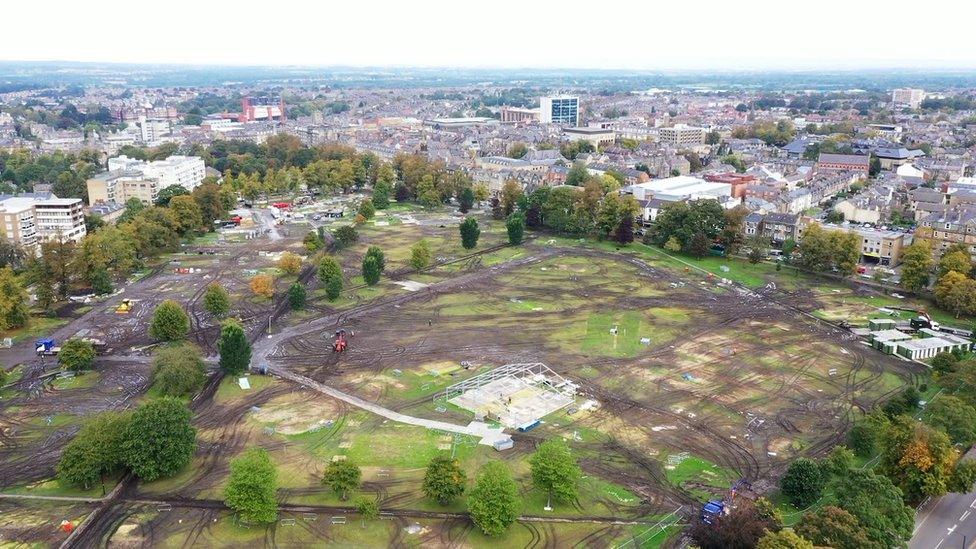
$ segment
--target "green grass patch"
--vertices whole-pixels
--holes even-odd
[[[52,381],[51,386],[58,390],[83,389],[96,386],[100,378],[100,374],[96,371],[92,371],[68,377],[57,377]]]
[[[43,315],[30,316],[27,326],[15,329],[0,332],[0,338],[11,337],[15,344],[25,339],[29,340],[49,335],[51,333],[66,324],[70,320],[65,318],[54,318]]]
[[[731,484],[739,475],[732,471],[723,468],[707,460],[693,456],[688,456],[673,465],[665,464],[665,474],[668,481],[677,486],[684,488],[703,501],[707,500],[719,491],[727,490]]]
[[[107,477],[104,483],[104,492],[101,484],[92,487],[86,490],[63,483],[55,478],[40,481],[32,484],[8,487],[1,490],[7,494],[20,494],[42,496],[58,496],[99,498],[105,495],[106,492],[112,490],[120,477]]]
[[[272,384],[274,381],[271,376],[253,375],[249,376],[240,376],[248,378],[251,389],[241,389],[238,383],[239,376],[228,376],[223,378],[215,394],[214,399],[216,403],[222,404],[243,398],[247,398],[250,395]]]
[[[632,311],[618,313],[593,313],[587,318],[586,329],[586,334],[582,342],[582,350],[617,357],[632,357],[637,355],[642,348],[640,343],[642,319],[640,314]],[[616,333],[610,332],[616,328]]]

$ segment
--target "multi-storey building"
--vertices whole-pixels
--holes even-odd
[[[105,203],[112,203],[123,204],[132,198],[136,198],[145,204],[153,204],[157,198],[160,189],[157,180],[145,177],[141,171],[135,170],[117,170],[100,173],[88,180],[87,185],[90,205]]]
[[[904,88],[900,89],[894,89],[892,92],[892,103],[898,106],[906,106],[914,109],[919,107],[921,103],[925,98],[925,92],[921,89]]]
[[[500,110],[500,116],[501,122],[506,123],[536,122],[540,120],[540,109],[533,109],[503,106]]]
[[[34,219],[34,210],[33,205],[26,202],[18,202],[7,200],[0,204],[0,227],[5,238],[9,242],[15,243],[26,249],[33,248],[37,243],[36,227]]]
[[[888,266],[897,266],[900,262],[903,248],[910,244],[912,239],[910,234],[902,232],[867,228],[859,226],[823,225],[824,229],[830,231],[852,231],[861,238],[861,261],[870,262]]]
[[[206,168],[202,158],[175,155],[163,160],[148,162],[130,158],[125,155],[109,159],[108,164],[109,171],[98,175],[88,180],[89,204],[95,204],[101,202],[113,202],[122,203],[132,198],[137,198],[146,203],[152,203],[157,198],[159,191],[173,185],[180,185],[190,192],[201,183],[206,174]]]
[[[139,121],[141,131],[142,143],[152,146],[162,141],[163,137],[169,135],[171,130],[169,119],[158,119],[141,117]]]
[[[915,238],[928,240],[932,242],[933,254],[937,261],[950,246],[956,244],[962,244],[966,246],[972,259],[976,262],[976,209],[966,208],[955,208],[940,212],[934,212],[922,218],[920,223],[915,232]]]
[[[597,150],[601,147],[612,145],[615,142],[616,134],[613,130],[598,128],[600,127],[578,127],[574,128],[567,128],[563,130],[563,135],[571,141],[584,140],[590,142]]]
[[[540,122],[573,126],[579,126],[579,98],[574,96],[550,96],[540,98]]]
[[[818,158],[817,166],[817,170],[822,172],[843,171],[849,171],[858,173],[864,176],[868,176],[870,165],[870,157],[866,155],[853,155],[841,154],[821,153]]]
[[[700,145],[704,143],[706,132],[703,128],[690,126],[685,124],[677,124],[671,127],[663,127],[658,129],[659,138],[661,142],[675,147],[690,146]]]
[[[34,206],[37,234],[41,240],[65,240],[80,241],[86,234],[86,229],[84,217],[84,206],[81,199],[70,198],[62,199],[52,196],[52,198],[35,202]]]
[[[16,196],[6,195],[0,197],[0,233],[9,241],[27,249],[32,249],[45,240],[63,240],[80,241],[86,234],[83,203],[80,199],[61,199],[49,193],[32,193]]]
[[[800,216],[796,214],[778,213],[761,214],[757,213],[750,213],[744,221],[744,234],[748,237],[759,236],[770,240],[773,245],[780,246],[788,240],[798,241],[801,230]]]

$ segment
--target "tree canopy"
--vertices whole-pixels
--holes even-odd
[[[265,524],[275,522],[278,516],[277,487],[277,471],[267,451],[262,448],[252,448],[230,461],[230,475],[224,491],[224,501],[227,506],[237,512],[245,522]]]
[[[339,495],[340,499],[344,500],[348,499],[349,491],[356,489],[360,486],[362,473],[358,465],[354,462],[348,459],[333,461],[326,468],[323,479],[323,484],[328,486]]]
[[[149,331],[151,336],[158,340],[169,342],[182,340],[186,338],[190,328],[190,322],[188,317],[182,306],[175,301],[167,299],[155,308]]]
[[[229,312],[230,306],[230,300],[229,295],[225,288],[218,283],[214,282],[207,287],[203,296],[203,305],[205,310],[215,317],[221,318]]]
[[[463,494],[466,483],[466,476],[458,460],[442,455],[433,458],[427,467],[422,487],[424,494],[428,497],[435,500],[442,505],[447,505],[452,501]]]
[[[429,244],[425,239],[421,239],[411,247],[411,253],[410,264],[412,268],[419,271],[425,269],[431,265],[433,258],[432,252]]]
[[[130,418],[129,414],[110,412],[105,412],[87,419],[81,429],[65,447],[56,468],[57,476],[60,481],[87,490],[107,476],[123,469],[122,445]]]
[[[189,397],[202,387],[206,379],[205,366],[198,349],[194,345],[187,343],[164,346],[157,351],[153,363],[153,386],[161,395],[177,397]]]
[[[502,461],[490,461],[483,466],[475,484],[468,497],[468,509],[474,523],[488,536],[498,536],[505,532],[512,523],[518,518],[521,506],[518,489],[509,469]]]
[[[582,474],[576,459],[571,450],[561,438],[552,438],[541,443],[530,459],[530,463],[533,483],[537,488],[547,493],[557,501],[568,502],[575,500],[578,494],[578,484]]]
[[[481,232],[477,220],[473,217],[468,217],[460,223],[459,229],[461,237],[462,245],[465,249],[473,249],[477,244]]]
[[[792,462],[780,482],[781,491],[797,508],[802,509],[807,507],[817,501],[823,493],[826,481],[823,477],[820,466],[815,462],[809,459],[800,457]]]
[[[134,411],[125,431],[122,447],[123,462],[141,479],[150,482],[157,479],[172,476],[190,462],[196,446],[196,431],[191,425],[192,414],[182,401],[171,397],[161,397],[142,404]]]
[[[78,338],[71,338],[64,343],[57,355],[59,364],[63,369],[75,372],[81,372],[91,369],[94,364],[96,353],[92,343]]]
[[[252,350],[243,328],[237,321],[226,321],[222,327],[218,347],[220,357],[219,362],[221,368],[227,375],[239,375],[244,373],[250,364]]]

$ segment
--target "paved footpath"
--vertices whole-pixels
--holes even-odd
[[[473,421],[466,426],[405,415],[341,391],[335,388],[315,381],[305,376],[290,371],[286,369],[271,366],[269,372],[282,378],[304,386],[396,422],[449,432],[473,436],[479,438],[479,444],[492,445],[496,442],[510,440],[510,435],[505,434],[502,427],[494,427],[482,422]]]

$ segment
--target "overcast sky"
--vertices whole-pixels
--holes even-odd
[[[976,3],[972,0],[875,0],[740,1],[648,0],[625,1],[615,0],[482,0],[475,2],[460,0],[304,0],[245,1],[175,0],[160,2],[96,0],[51,3],[15,0],[3,3],[0,59],[252,65],[312,65],[657,69],[961,68],[976,68]]]

